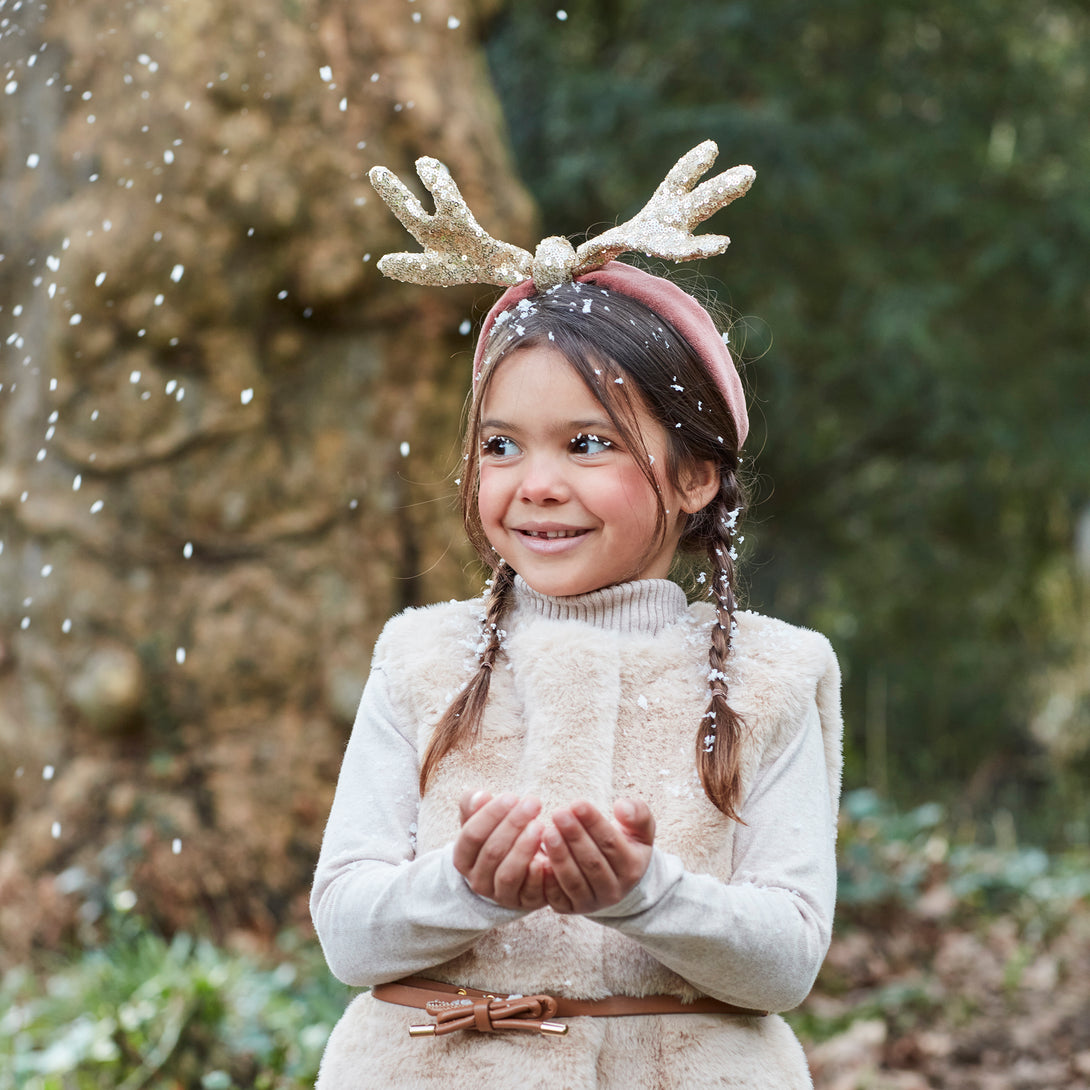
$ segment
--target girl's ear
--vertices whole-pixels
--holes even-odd
[[[720,480],[716,463],[709,460],[692,462],[683,473],[682,483],[683,487],[681,509],[688,514],[694,514],[707,506],[719,492]]]

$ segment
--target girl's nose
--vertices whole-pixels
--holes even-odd
[[[529,457],[525,460],[519,488],[519,499],[538,505],[563,502],[569,497],[570,491],[563,465],[559,459],[543,455]]]

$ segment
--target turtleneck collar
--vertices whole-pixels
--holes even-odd
[[[532,589],[520,576],[516,576],[514,619],[534,616],[555,620],[577,620],[594,627],[628,633],[656,634],[664,628],[677,622],[687,611],[687,601],[683,589],[671,580],[659,579],[639,580],[615,585],[581,595],[558,597],[541,594]]]

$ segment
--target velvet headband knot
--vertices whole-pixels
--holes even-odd
[[[724,399],[735,423],[738,449],[741,448],[748,433],[748,417],[742,383],[728,348],[707,310],[673,282],[620,262],[614,261],[601,268],[575,277],[573,282],[597,286],[632,298],[671,324],[695,352]],[[499,316],[522,301],[533,297],[539,292],[533,280],[527,280],[505,291],[486,316],[475,350],[473,366],[473,384],[478,380],[487,343]]]

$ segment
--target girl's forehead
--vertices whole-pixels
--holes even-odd
[[[542,409],[562,394],[567,401],[579,401],[597,406],[600,413],[610,416],[618,412],[625,417],[631,415],[632,400],[639,400],[637,391],[627,380],[622,370],[616,362],[608,358],[598,359],[581,356],[574,360],[549,342],[535,340],[506,353],[484,372],[478,392],[478,419],[499,397],[508,398],[517,390],[533,391]]]
[[[542,401],[540,408],[547,409],[549,401],[559,396],[565,399],[592,400],[601,404],[602,397],[598,382],[589,385],[584,375],[585,367],[579,367],[560,350],[547,343],[536,342],[520,346],[507,353],[491,367],[482,391],[482,403],[486,405],[497,400],[506,400],[524,393],[548,399]],[[601,371],[601,377],[605,379],[605,369],[595,366],[590,371]]]

